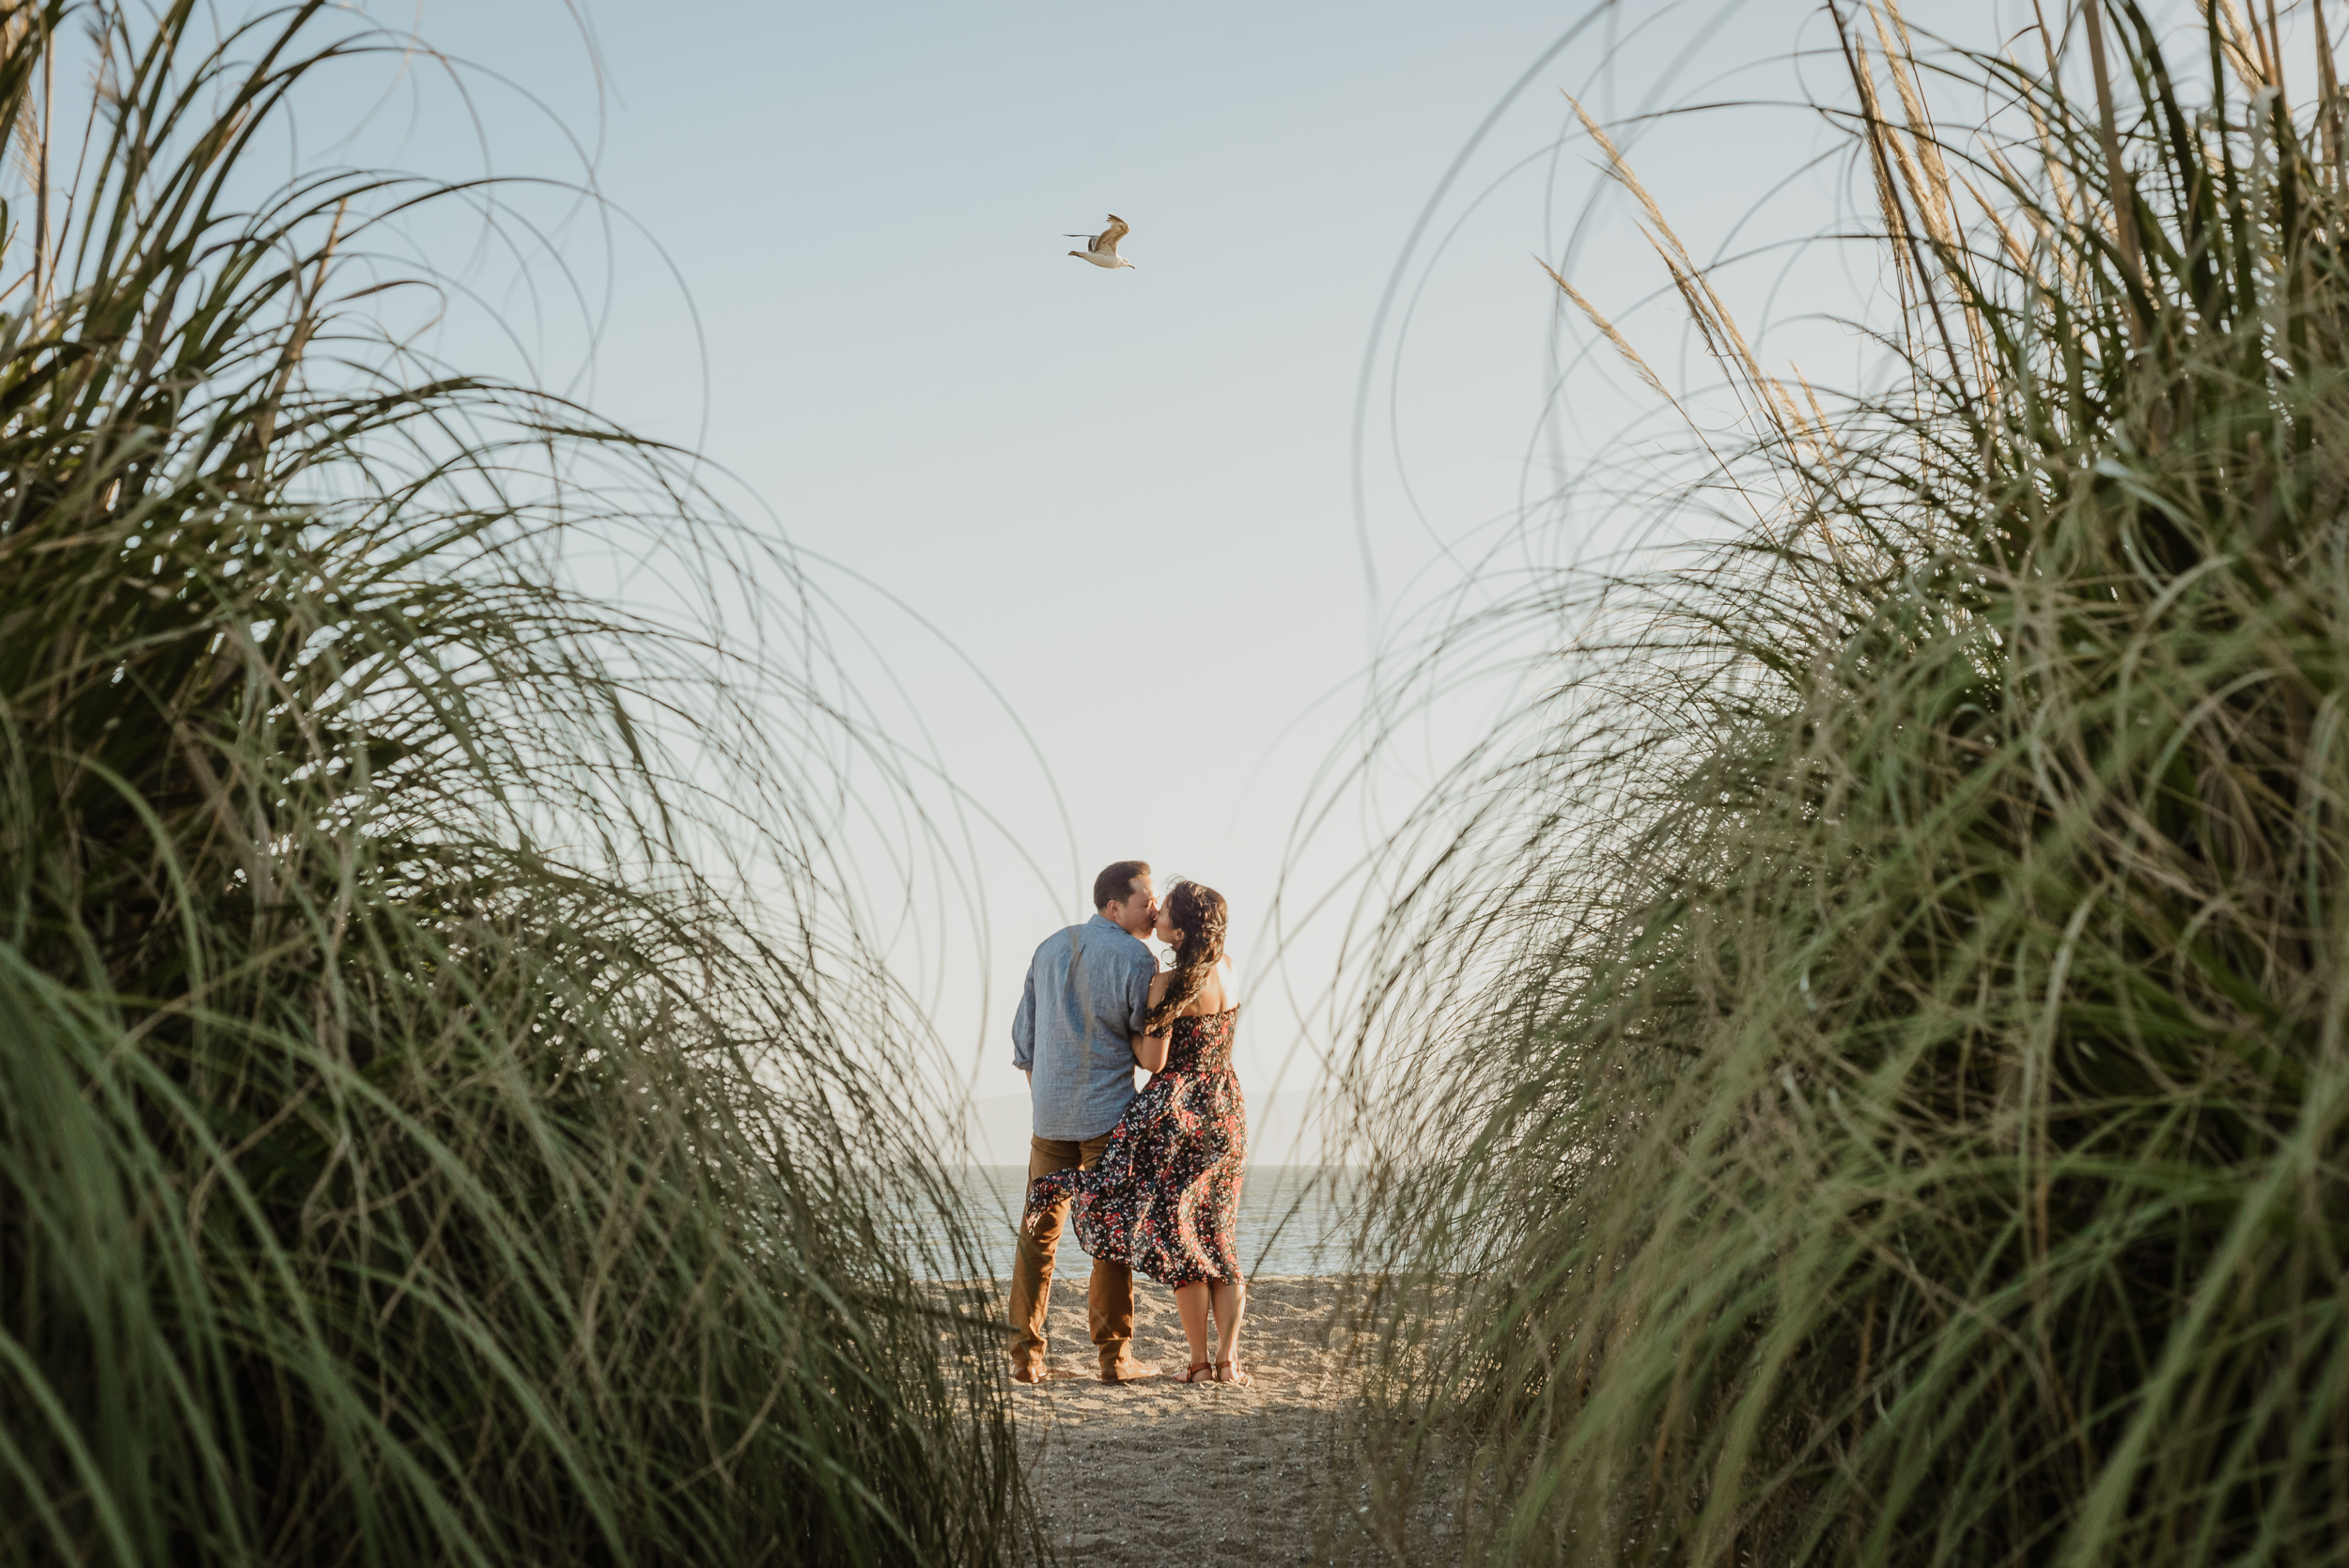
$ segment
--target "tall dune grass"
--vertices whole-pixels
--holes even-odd
[[[103,1563],[996,1562],[1015,1555],[1027,1526],[990,1333],[925,1304],[917,1275],[983,1273],[905,1106],[918,1039],[829,888],[815,806],[845,738],[801,672],[682,623],[632,616],[566,588],[566,550],[623,543],[668,576],[680,604],[750,568],[680,459],[553,397],[414,364],[371,331],[359,256],[381,222],[439,191],[334,169],[271,190],[254,151],[309,92],[335,91],[364,55],[406,48],[306,3],[234,23],[187,0],[152,10],[53,0],[0,21],[0,132],[10,156],[0,349],[0,1560]],[[892,1204],[935,1207],[941,1255],[914,1257]]]
[[[2342,109],[2329,39],[2284,67],[2273,8],[2214,5],[2182,64],[2134,3],[2047,8],[2016,56],[1918,50],[1888,1],[1838,10],[1856,164],[1878,199],[1884,267],[1905,303],[1896,394],[1836,408],[1772,380],[1628,165],[1603,144],[1760,439],[1710,477],[1755,502],[1750,524],[1687,570],[1595,586],[1561,580],[1500,613],[1512,631],[1555,624],[1546,705],[1439,792],[1391,854],[1407,885],[1361,968],[1361,1133],[1382,1153],[1383,1218],[1365,1242],[1392,1282],[1369,1313],[1392,1334],[1373,1385],[1368,1540],[1391,1560],[1419,1560],[1407,1520],[1434,1493],[1458,1508],[1477,1561],[1894,1564],[2336,1562],[2349,1535],[2349,339]],[[1936,74],[1992,106],[1983,125],[1934,124]]]

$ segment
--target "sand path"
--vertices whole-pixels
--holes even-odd
[[[1189,1356],[1170,1292],[1138,1280],[1135,1354],[1164,1368],[1161,1378],[1114,1387],[1099,1383],[1084,1317],[1084,1276],[1055,1283],[1049,1327],[1055,1377],[1044,1385],[1014,1387],[1021,1452],[1051,1543],[1062,1560],[1072,1565],[1300,1563],[1314,1560],[1315,1523],[1336,1502],[1328,1453],[1332,1413],[1348,1401],[1344,1359],[1323,1332],[1338,1282],[1315,1278],[1260,1278],[1252,1283],[1240,1348],[1254,1386],[1177,1384]]]

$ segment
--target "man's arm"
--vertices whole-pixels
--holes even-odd
[[[1023,993],[1012,1024],[1015,1066],[1028,1074],[1032,1082],[1034,1033],[1035,1003],[1034,966],[1032,962],[1023,989]]]
[[[1145,951],[1136,958],[1128,972],[1127,1001],[1128,1017],[1126,1032],[1130,1035],[1143,1034],[1149,1009],[1149,1001],[1152,985],[1158,973],[1157,960]]]
[[[1154,1035],[1143,1032],[1143,1022],[1147,1017],[1152,993],[1159,989],[1159,975],[1155,959],[1149,959],[1142,974],[1139,1002],[1130,1007],[1131,1020],[1128,1041],[1137,1064],[1144,1070],[1155,1074],[1164,1069],[1171,1044],[1171,1030]]]

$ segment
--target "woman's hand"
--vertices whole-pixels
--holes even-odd
[[[1130,1047],[1137,1064],[1154,1074],[1163,1070],[1170,1048],[1171,1032],[1157,1034],[1137,1034],[1129,1037]]]

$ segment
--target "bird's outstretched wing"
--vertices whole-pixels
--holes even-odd
[[[1109,226],[1094,241],[1094,249],[1106,250],[1114,248],[1119,241],[1129,233],[1129,227],[1126,222],[1114,214],[1109,214]]]

